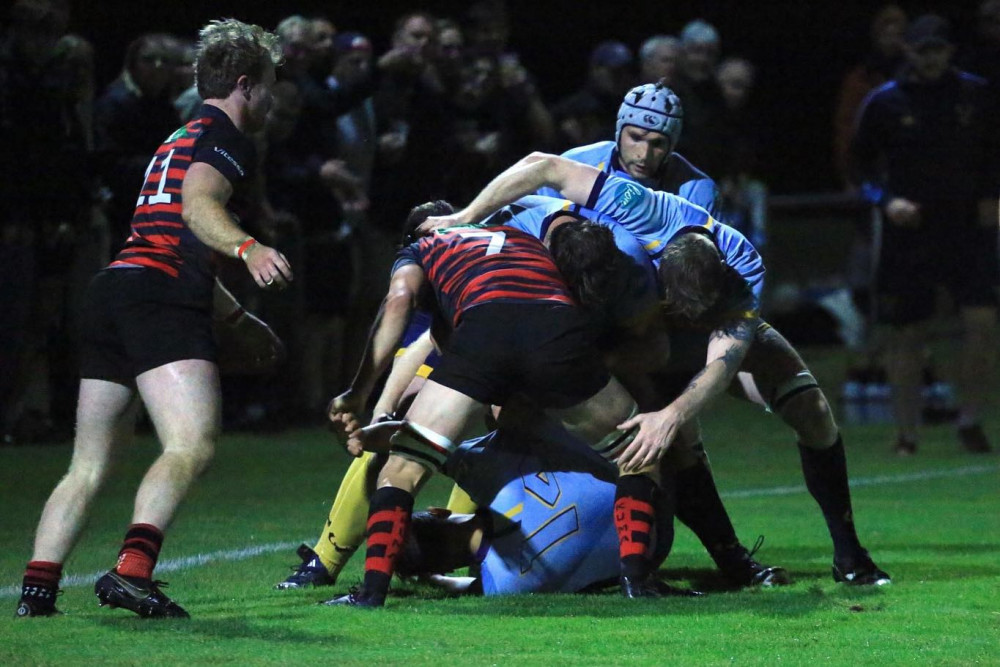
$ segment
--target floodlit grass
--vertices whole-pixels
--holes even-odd
[[[296,561],[294,542],[315,540],[348,459],[322,430],[225,436],[213,467],[197,486],[167,536],[162,562],[261,546],[266,553],[232,562],[217,560],[160,574],[172,584],[167,592],[192,613],[190,621],[144,621],[123,610],[99,609],[89,582],[66,586],[58,605],[66,614],[58,618],[14,620],[15,594],[43,502],[68,463],[69,446],[0,448],[0,611],[0,664],[318,664],[726,664],[1000,664],[1000,460],[995,456],[973,456],[960,452],[950,427],[929,428],[917,457],[899,460],[890,453],[891,429],[885,425],[844,428],[854,491],[855,516],[863,541],[894,579],[892,587],[863,591],[834,584],[830,576],[831,545],[817,507],[804,490],[772,491],[803,485],[793,438],[778,420],[726,399],[705,422],[705,443],[740,537],[749,545],[760,533],[768,537],[757,558],[789,569],[796,583],[784,589],[720,592],[707,556],[690,533],[681,528],[666,570],[672,580],[714,591],[704,598],[626,601],[615,595],[445,599],[436,591],[400,585],[384,610],[326,608],[315,604],[359,581],[362,563],[356,557],[335,588],[281,592],[271,589]],[[134,450],[121,453],[118,472],[99,497],[90,524],[66,568],[69,574],[89,575],[112,566],[130,511],[136,482],[158,449],[152,438],[144,436]],[[448,485],[437,479],[418,500],[418,506],[446,502]],[[839,357],[818,356],[815,365],[821,380],[832,386]],[[987,431],[1000,441],[1000,421],[991,417]]]

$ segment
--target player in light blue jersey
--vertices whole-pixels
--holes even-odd
[[[651,385],[646,378],[651,374],[658,378],[669,373],[670,367],[664,365],[669,353],[663,346],[656,347],[648,342],[659,340],[654,333],[661,327],[652,258],[660,258],[667,234],[646,222],[657,218],[655,213],[634,216],[636,233],[644,233],[649,251],[631,233],[609,216],[566,200],[530,194],[499,210],[486,223],[500,221],[528,232],[548,242],[554,228],[580,218],[592,220],[611,228],[619,249],[632,259],[633,276],[607,319],[617,324],[604,338],[615,351],[610,357],[616,364],[614,372],[638,398],[642,409],[656,410],[676,394],[672,382],[660,387]],[[688,438],[680,438],[669,450],[661,472],[667,484],[677,489],[677,517],[696,533],[730,584],[737,586],[772,586],[790,583],[787,573],[783,568],[760,564],[739,540],[716,488],[698,432],[694,431]],[[728,249],[734,263],[746,265],[747,279],[754,282],[753,297],[759,297],[762,269],[759,259],[739,233],[723,225],[716,225],[707,211],[673,195],[661,193],[663,201],[659,207],[672,217],[671,232],[694,228],[711,231],[719,237],[720,246]],[[671,335],[687,348],[692,348],[691,336]],[[695,347],[706,338],[703,333],[693,335]],[[684,355],[684,359],[698,359],[696,353]],[[596,200],[591,206],[611,206]]]
[[[702,340],[703,364],[698,360],[701,352],[673,353],[672,362],[678,365],[674,380],[681,377],[685,380],[674,387],[675,398],[661,410],[643,413],[620,424],[620,428],[640,427],[636,442],[663,447],[678,439],[700,440],[697,417],[711,399],[727,390],[777,413],[796,433],[806,485],[823,512],[834,546],[833,579],[855,585],[878,585],[889,583],[889,576],[876,566],[860,542],[854,526],[843,442],[828,401],[809,370],[791,344],[759,317],[759,292],[764,270],[759,254],[740,234],[715,221],[708,213],[682,199],[562,157],[537,153],[527,156],[491,182],[466,208],[452,215],[429,219],[424,229],[478,222],[493,211],[547,185],[574,203],[613,219],[634,234],[654,259],[661,260],[659,267],[664,308],[688,333],[681,338]]]
[[[601,459],[566,441],[564,433],[549,429],[533,437],[543,439],[542,445],[532,445],[532,437],[520,433],[516,438],[498,431],[465,443],[451,455],[445,469],[482,508],[475,515],[447,516],[439,510],[415,514],[412,529],[398,561],[398,573],[409,576],[447,573],[457,568],[480,562],[481,575],[478,581],[433,579],[451,589],[495,595],[547,592],[576,592],[616,581],[619,573],[617,554],[618,537],[609,510],[615,501],[614,471]],[[673,541],[670,499],[660,494],[656,501],[656,536],[651,558],[657,566],[667,556]],[[658,582],[658,590],[665,595],[700,595]]]
[[[715,182],[674,150],[679,140],[683,122],[683,110],[680,99],[672,90],[661,83],[648,83],[629,90],[619,108],[614,141],[605,141],[570,149],[561,156],[593,166],[610,175],[616,174],[632,179],[649,188],[678,195],[704,208],[715,217],[719,218],[718,189]],[[546,186],[537,194],[558,197],[558,192]]]

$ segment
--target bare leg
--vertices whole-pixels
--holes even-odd
[[[165,365],[142,374],[137,379],[138,388],[157,432],[163,451],[147,472],[137,492],[132,523],[151,524],[162,531],[169,525],[178,507],[194,480],[205,470],[213,455],[215,442],[221,429],[221,399],[218,370],[215,364],[204,360],[184,360]]]
[[[959,385],[962,409],[961,419],[966,424],[973,424],[978,422],[993,382],[993,372],[996,364],[997,354],[996,348],[997,342],[997,309],[990,307],[962,308],[961,315],[964,328],[960,359]]]
[[[81,382],[77,412],[77,427],[70,469],[57,486],[46,503],[37,529],[32,560],[63,563],[77,540],[86,517],[90,504],[106,477],[114,448],[130,439],[136,411],[135,389],[103,380],[85,379]]]
[[[909,325],[893,331],[890,335],[887,357],[887,367],[888,375],[893,391],[893,410],[900,438],[911,443],[917,442],[920,410],[920,387],[922,368],[923,331],[919,325]]]

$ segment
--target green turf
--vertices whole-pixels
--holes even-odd
[[[124,611],[98,608],[89,584],[68,586],[58,604],[67,614],[51,619],[14,619],[12,590],[30,553],[32,533],[43,502],[68,463],[69,446],[0,448],[0,664],[256,664],[260,663],[491,664],[1000,664],[1000,458],[961,454],[948,427],[929,428],[917,457],[901,460],[890,454],[891,428],[884,426],[844,427],[849,463],[854,479],[887,478],[854,490],[856,520],[863,540],[894,580],[892,587],[863,591],[834,584],[829,574],[831,549],[818,509],[804,491],[770,496],[738,493],[802,484],[795,447],[783,424],[727,399],[715,408],[705,425],[706,441],[722,493],[738,531],[746,544],[766,534],[759,559],[788,568],[796,582],[785,589],[711,593],[706,598],[626,601],[614,595],[444,599],[434,590],[401,586],[384,610],[333,609],[315,605],[359,580],[362,562],[356,558],[334,589],[280,592],[271,589],[295,562],[294,545],[237,562],[214,562],[163,574],[173,584],[167,591],[193,614],[191,621],[143,621]],[[347,460],[322,430],[311,430],[269,435],[234,434],[223,437],[214,466],[197,486],[168,535],[162,560],[316,538]],[[117,474],[99,497],[90,524],[66,568],[69,574],[88,574],[111,566],[128,516],[136,482],[156,452],[156,442],[145,436],[133,451],[121,453]],[[679,582],[711,588],[716,583],[707,556],[690,533],[681,528],[666,572]],[[813,355],[820,379],[836,380],[837,355]],[[438,479],[417,504],[444,503],[448,486]],[[1000,440],[1000,419],[986,422],[993,440]],[[938,472],[941,476],[906,481],[903,476]]]

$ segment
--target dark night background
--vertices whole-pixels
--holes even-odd
[[[830,164],[830,125],[837,89],[843,74],[865,54],[868,42],[868,22],[880,2],[706,0],[673,2],[581,2],[541,0],[507,0],[512,18],[511,49],[520,53],[523,64],[536,75],[545,100],[551,104],[583,83],[589,50],[602,39],[620,39],[636,50],[643,39],[656,33],[675,34],[691,19],[702,18],[714,24],[721,33],[723,56],[738,55],[750,59],[758,68],[756,103],[766,139],[764,177],[776,193],[832,190],[837,187]],[[379,53],[387,47],[394,20],[405,11],[421,8],[439,16],[460,17],[470,3],[441,0],[406,2],[381,0],[347,3],[296,0],[288,2],[223,2],[92,0],[72,2],[71,31],[91,39],[97,49],[99,90],[117,75],[126,44],[142,32],[165,31],[192,38],[199,27],[212,18],[232,16],[272,29],[281,18],[295,13],[330,16],[339,30],[355,30],[369,35]],[[898,2],[912,17],[930,10],[950,18],[960,43],[970,37],[978,1],[907,1]]]

